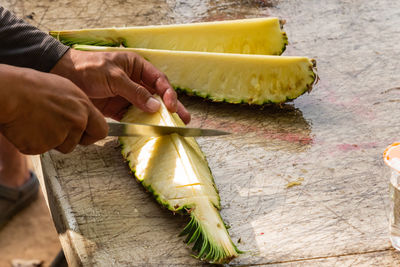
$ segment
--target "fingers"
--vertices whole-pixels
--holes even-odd
[[[158,100],[156,100],[148,90],[142,86],[132,81],[127,77],[121,77],[120,83],[118,87],[119,94],[133,104],[144,111],[151,113],[158,111],[161,105]]]
[[[78,123],[74,129],[71,129],[62,144],[61,144],[54,148],[62,153],[68,153],[74,150],[74,149],[78,144],[85,145],[89,145],[107,136],[108,130],[108,126],[106,123],[104,118],[98,110],[90,105],[87,120]]]
[[[119,121],[120,120],[121,120],[123,116],[131,105],[129,101],[124,98],[120,96],[104,99],[92,99],[92,103],[102,112],[105,117],[109,117]]]
[[[138,76],[133,76],[136,81],[143,81],[144,87],[134,82],[128,77],[120,77],[121,83],[118,87],[120,95],[136,106],[145,111],[152,113],[157,111],[160,107],[160,105],[157,100],[153,98],[151,94],[154,89],[152,91],[151,87],[155,89],[158,94],[162,96],[164,104],[170,112],[177,113],[186,124],[190,122],[190,114],[180,101],[177,100],[177,94],[170,84],[166,76],[155,68],[155,67],[143,59],[143,64],[135,63],[134,69],[142,73],[142,77],[140,80]],[[120,114],[117,116],[112,116],[118,119],[123,116]],[[152,74],[148,72],[152,70]],[[139,65],[144,67],[138,67]]]
[[[106,137],[108,132],[108,126],[104,118],[100,112],[93,106],[91,106],[89,112],[88,120],[87,123],[86,128],[80,140],[79,144],[84,145],[89,145],[94,143],[97,141]]]
[[[141,80],[134,80],[138,82],[143,82],[145,86],[156,93],[162,97],[166,106],[170,112],[177,112],[178,105],[177,102],[177,95],[175,91],[172,87],[167,78],[165,74],[160,71],[154,66],[152,64],[141,57],[138,57],[137,61],[141,62],[142,69],[141,72]],[[133,77],[137,77],[135,74]],[[138,62],[134,65],[139,64]]]
[[[145,60],[142,57],[138,56],[134,56],[133,62],[133,66],[132,70],[133,70],[131,79],[135,82],[140,84],[142,81],[143,68],[143,64]],[[155,92],[149,91],[154,94]]]
[[[71,131],[66,138],[63,143],[55,148],[57,150],[62,153],[68,153],[74,150],[74,149],[80,141],[82,136],[83,130],[77,130]]]
[[[142,73],[141,80],[145,85],[147,87],[153,88],[154,91],[162,97],[166,107],[167,107],[170,112],[177,112],[180,117],[185,124],[189,123],[191,118],[189,113],[183,105],[177,98],[177,94],[169,82],[165,74],[164,74],[149,62],[143,59],[143,70],[140,72]]]
[[[184,123],[187,124],[189,123],[191,119],[191,115],[190,114],[179,100],[177,106],[177,113]]]
[[[178,103],[177,96],[176,92],[172,89],[167,89],[162,97],[165,104],[169,111],[174,113],[177,112],[178,108]]]

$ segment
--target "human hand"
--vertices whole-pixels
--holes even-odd
[[[106,116],[119,120],[127,110],[131,103],[143,110],[151,113],[156,112],[160,107],[160,103],[151,95],[156,93],[161,96],[167,108],[172,112],[176,112],[186,124],[190,121],[190,114],[185,108],[177,99],[177,95],[170,84],[166,76],[138,54],[131,52],[89,52],[70,49],[59,61],[54,67],[51,72],[69,79],[73,82],[87,94],[97,108]]]
[[[88,145],[107,136],[108,127],[103,116],[94,106],[82,90],[70,81],[59,76],[24,68],[20,68],[0,64],[0,105],[2,109],[0,113],[0,132],[24,154],[40,154],[54,148],[64,153],[72,151],[77,144]]]

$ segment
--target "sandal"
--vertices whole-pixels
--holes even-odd
[[[31,173],[30,179],[24,184],[17,188],[12,188],[0,185],[0,229],[17,213],[27,206],[37,198],[38,194],[39,184],[38,180],[36,176],[33,172],[29,172]]]
[[[68,267],[68,264],[65,257],[63,250],[61,249],[55,258],[52,262],[49,267]]]

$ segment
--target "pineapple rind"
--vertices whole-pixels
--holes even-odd
[[[309,92],[317,79],[315,60],[304,57],[291,57],[260,55],[249,55],[237,54],[179,51],[146,49],[103,47],[76,45],[75,49],[90,51],[130,51],[135,52],[146,58],[169,77],[171,84],[177,89],[192,95],[196,95],[216,102],[245,103],[256,105],[262,105],[268,103],[283,103],[296,98],[308,91]]]
[[[178,207],[170,205],[167,200],[166,200],[152,188],[151,184],[147,184],[144,180],[139,179],[137,175],[136,174],[136,169],[134,164],[128,159],[129,157],[126,152],[125,154],[124,152],[125,146],[123,139],[119,138],[119,142],[121,146],[121,153],[123,156],[127,161],[132,173],[136,179],[145,189],[147,191],[153,195],[157,202],[166,208],[175,213],[182,213],[180,214],[186,213],[186,209],[190,209],[190,206],[184,205]],[[220,210],[221,206],[220,205],[220,200],[219,191],[217,187],[215,185],[214,177],[211,175],[211,181],[216,192],[217,201],[213,203],[214,207]],[[211,170],[208,165],[207,166],[211,174]],[[203,153],[204,157],[206,156]]]
[[[54,31],[50,31],[49,34],[58,40],[62,43],[66,45],[71,46],[75,44],[84,44],[100,46],[104,46],[117,47],[124,43],[125,41],[122,37],[115,38],[111,33],[104,36],[95,37],[90,35],[91,31],[90,29],[86,30],[76,30]]]
[[[240,101],[230,99],[229,96],[225,96],[222,98],[218,98],[206,93],[188,88],[182,87],[172,84],[173,88],[179,93],[183,93],[190,96],[195,96],[216,102],[219,102],[233,104],[242,104],[255,105],[276,104],[280,104],[291,101],[306,93],[311,91],[313,87],[318,81],[318,76],[316,68],[316,62],[314,59],[310,59],[309,74],[311,78],[310,82],[307,83],[303,89],[297,89],[296,94],[292,97],[288,96],[282,101],[274,101],[270,99],[266,99],[261,103],[249,102],[245,99],[241,99]]]
[[[183,88],[179,86],[172,84],[173,88],[179,93],[183,93],[190,96],[195,96],[209,100],[213,102],[218,102],[234,104],[241,104],[256,105],[275,104],[279,104],[291,101],[306,93],[306,92],[310,92],[313,86],[316,82],[317,75],[312,70],[311,78],[312,76],[312,81],[307,84],[303,89],[298,90],[296,95],[293,97],[288,96],[282,101],[275,101],[267,99],[260,103],[249,102],[245,99],[241,99],[240,101],[230,99],[228,95],[223,98],[217,98],[209,94],[207,94],[188,88]]]
[[[143,48],[175,50],[216,52],[231,53],[277,55],[281,55],[285,50],[288,43],[286,34],[282,29],[282,24],[280,20],[276,18],[258,18],[254,19],[247,19],[227,21],[208,22],[174,25],[144,26],[139,27],[117,28],[105,28],[59,31],[49,31],[51,35],[65,44],[71,46],[75,44],[110,46],[119,46]]]
[[[210,169],[205,158],[197,144],[194,138],[186,138],[173,134],[157,141],[153,138],[139,137],[123,137],[119,139],[122,146],[122,154],[129,163],[130,168],[138,181],[142,184],[145,189],[153,194],[157,202],[175,213],[188,214],[191,218],[190,222],[185,228],[181,235],[187,235],[185,242],[189,244],[194,244],[192,250],[196,252],[199,259],[214,263],[226,263],[235,257],[237,257],[240,252],[234,244],[229,236],[226,226],[221,217],[218,211],[220,207],[220,199],[216,189]],[[167,167],[162,166],[158,168],[155,164],[164,157],[155,157],[157,152],[167,151],[166,149],[170,149],[169,143],[164,142],[169,140],[172,142],[181,142],[186,144],[180,145],[174,144],[179,160],[183,162],[192,162],[189,166],[184,166],[185,169],[196,169],[196,175],[204,175],[203,170],[207,169],[207,173],[211,174],[202,178],[198,176],[197,180],[203,184],[208,184],[208,179],[212,181],[213,193],[209,193],[208,189],[201,189],[196,193],[189,193],[185,199],[180,199],[175,202],[164,197],[169,194],[172,196],[177,194],[163,192],[160,189],[156,190],[154,186],[159,182],[164,184],[163,188],[164,192],[169,186],[170,176],[168,164]],[[154,115],[146,114],[135,107],[125,115],[123,121],[133,121],[137,119],[141,122],[148,121],[152,123],[159,121],[162,125],[173,122],[173,125],[179,126],[183,124],[177,115],[173,114],[169,119],[163,116],[169,116],[163,104],[159,115]],[[180,185],[190,186],[193,180],[190,176],[184,179],[184,183],[178,183],[174,179],[172,186],[180,187]],[[140,167],[140,163],[146,162],[151,162],[152,166]],[[143,161],[138,161],[142,152],[147,154]],[[175,157],[175,152],[168,153],[166,158]],[[206,164],[208,168],[195,166],[193,163],[198,164]],[[151,148],[145,148],[147,142],[151,142]],[[149,169],[157,168],[155,172],[149,172]],[[151,177],[154,173],[158,176],[155,179]],[[199,152],[203,155],[196,160]],[[187,157],[192,158],[188,161],[183,161]],[[156,146],[165,145],[163,149]],[[174,170],[175,178],[181,175],[176,176],[176,169]],[[158,173],[164,174],[163,177],[157,175]],[[139,163],[138,168],[134,165]],[[137,170],[142,170],[139,174]],[[180,206],[175,204],[180,202]],[[175,165],[176,168],[181,165]]]
[[[196,258],[217,264],[222,264],[227,263],[240,254],[244,253],[238,249],[235,244],[231,243],[234,252],[229,254],[220,246],[216,246],[210,241],[213,237],[205,231],[202,226],[200,221],[195,216],[190,213],[191,218],[189,222],[186,226],[182,231],[179,236],[183,236],[187,235],[185,243],[189,244],[194,243],[192,250],[197,252]],[[228,231],[224,222],[223,226],[225,231],[228,232]]]
[[[288,38],[286,32],[284,32],[282,33],[283,37],[282,36],[283,40],[283,45],[280,52],[274,55],[282,55],[286,49],[288,44]]]
[[[176,207],[177,206],[172,206],[166,201],[154,190],[151,185],[147,185],[143,180],[138,179],[134,166],[129,163],[132,173],[147,191],[153,195],[156,201],[166,208],[176,213],[185,214],[190,214],[191,219],[179,236],[187,236],[184,242],[188,244],[194,243],[192,250],[198,254],[193,257],[212,263],[219,264],[227,263],[243,252],[239,250],[229,237],[229,233],[219,213],[217,213],[222,224],[227,234],[234,252],[229,254],[220,244],[213,242],[212,234],[208,233],[201,225],[201,221],[196,216],[192,215],[191,210],[196,208],[195,203]],[[213,205],[217,211],[221,207]],[[123,143],[120,139],[120,142],[123,147]],[[122,153],[125,158],[127,156],[123,153]],[[220,198],[218,194],[218,203]]]

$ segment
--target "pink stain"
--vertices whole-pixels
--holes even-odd
[[[348,100],[344,100],[341,98],[336,96],[335,93],[331,93],[324,99],[328,102],[333,104],[337,106],[343,107],[346,111],[350,111],[351,112],[355,115],[359,117],[363,117],[372,120],[376,119],[376,114],[366,106],[362,104],[359,97],[353,97],[352,99]]]
[[[359,150],[364,149],[374,148],[378,146],[376,142],[372,142],[370,143],[352,144],[348,144],[346,143],[337,145],[337,147],[339,150],[344,152],[351,151]]]
[[[277,130],[273,129],[266,129],[252,125],[239,122],[230,122],[226,121],[224,122],[213,120],[206,120],[207,128],[211,128],[220,129],[234,133],[242,134],[253,133],[257,134],[257,138],[261,138],[269,140],[279,140],[288,142],[292,143],[309,144],[313,144],[313,139],[308,132],[281,132]],[[193,127],[199,127],[200,121],[192,122]]]
[[[309,144],[313,143],[313,139],[309,136],[304,135],[306,134],[296,133],[288,133],[276,132],[272,132],[264,131],[262,136],[271,139],[273,139],[290,142],[292,143]]]

